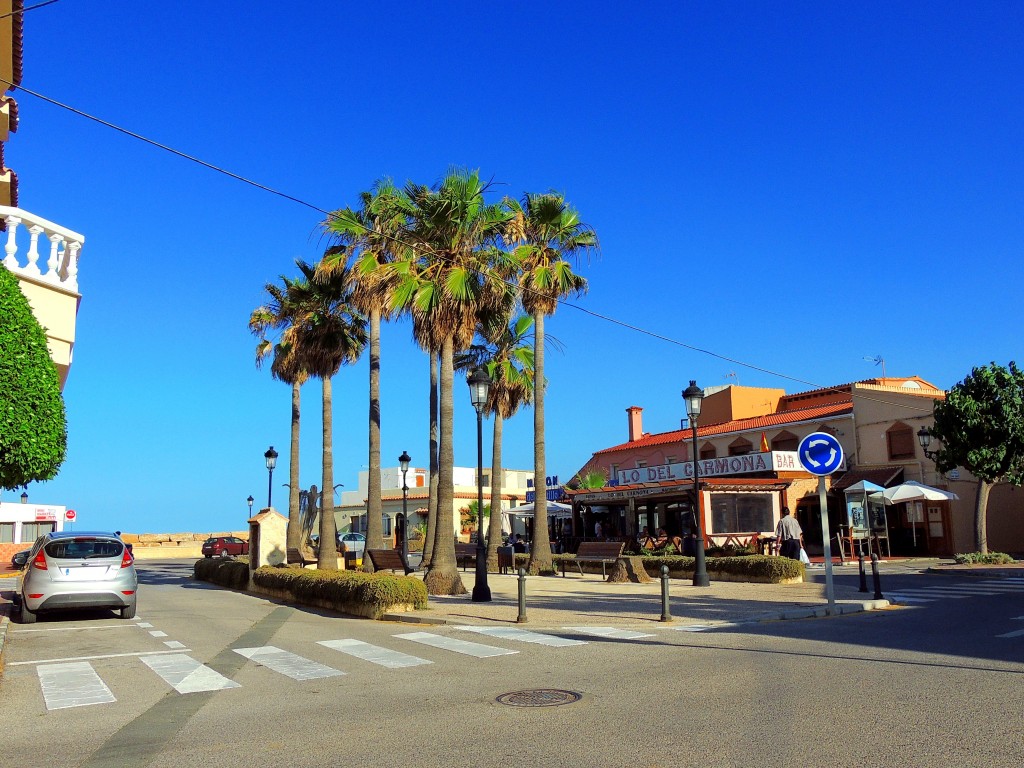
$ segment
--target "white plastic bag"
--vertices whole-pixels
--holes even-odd
[[[802,546],[800,549],[800,555],[799,557],[800,561],[806,565],[810,565],[810,560],[805,550]]]

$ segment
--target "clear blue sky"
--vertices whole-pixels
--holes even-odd
[[[1024,172],[1024,6],[1018,3],[572,3],[268,3],[244,1],[156,3],[63,1],[26,14],[24,86],[326,209],[349,205],[380,176],[434,183],[451,164],[480,168],[501,194],[561,190],[600,235],[602,254],[581,267],[592,288],[579,306],[730,359],[733,363],[563,307],[546,325],[565,350],[548,356],[548,472],[568,479],[597,449],[626,440],[626,407],[643,406],[646,431],[675,429],[685,412],[680,393],[691,378],[706,386],[732,382],[797,391],[880,375],[866,357],[883,356],[888,375],[917,375],[948,388],[977,365],[1020,358]],[[263,299],[263,285],[322,253],[317,212],[199,167],[20,92],[20,129],[6,147],[7,164],[19,173],[21,207],[87,235],[78,274],[83,295],[73,367],[65,390],[70,432],[68,457],[58,480],[28,489],[32,500],[75,507],[82,526],[141,531],[242,529],[248,494],[265,503],[268,482],[262,454],[271,443],[283,454],[274,482],[276,506],[285,507],[290,390],[254,366],[247,316]],[[402,323],[386,329],[383,350],[383,462],[407,449],[417,466],[427,464],[427,361]],[[335,480],[353,488],[366,459],[366,361],[335,378]],[[302,485],[319,484],[319,385],[303,390]],[[506,425],[505,460],[513,468],[532,466],[532,417],[527,411]],[[456,462],[475,463],[474,415],[464,384],[456,388]]]

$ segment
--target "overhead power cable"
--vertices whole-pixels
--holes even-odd
[[[20,84],[19,89],[36,98],[135,139],[238,181],[295,203],[322,214],[328,218],[335,217],[335,213],[293,195],[281,191],[233,172],[130,130],[30,89]],[[682,341],[585,308],[560,298],[559,305],[570,308],[598,319],[664,342],[777,378],[807,386],[813,389],[840,393],[845,391],[839,387],[821,385],[686,343]],[[916,407],[865,396],[864,399],[883,404],[908,407],[912,410],[931,411],[931,406]],[[387,233],[369,230],[382,237],[400,244],[405,242]],[[0,83],[14,84],[0,76]],[[36,8],[59,0],[47,0]],[[431,251],[436,256],[441,259],[444,255]],[[507,281],[510,286],[521,288]]]

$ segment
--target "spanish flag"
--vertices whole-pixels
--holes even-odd
[[[761,452],[769,452],[770,448],[765,432],[762,432],[761,437],[761,443],[760,448]]]

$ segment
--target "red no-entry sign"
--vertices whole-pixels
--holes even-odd
[[[77,515],[76,511],[72,509],[68,509],[65,513],[65,519],[70,522],[72,522],[76,519]]]

